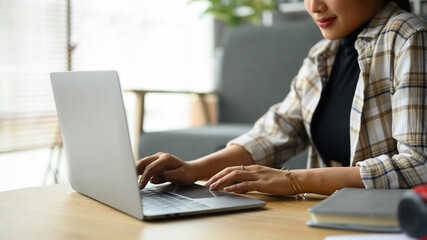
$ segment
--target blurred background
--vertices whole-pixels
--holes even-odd
[[[73,70],[118,70],[123,89],[133,88],[160,89],[208,90],[213,88],[213,67],[214,53],[212,16],[199,17],[206,5],[202,3],[190,4],[186,1],[162,0],[151,1],[143,0],[70,0],[0,0],[0,191],[9,189],[53,183],[56,168],[58,171],[57,182],[67,181],[64,160],[60,148],[54,145],[58,143],[58,125],[49,76],[49,72]],[[154,130],[187,127],[190,123],[188,111],[190,99],[185,95],[158,96],[151,94],[147,108],[145,129]],[[131,92],[125,96],[127,113],[132,116],[134,100]],[[166,120],[162,109],[167,109],[168,113],[177,116],[173,121]],[[50,159],[53,159],[50,172],[48,166]]]
[[[56,183],[67,182],[67,174],[49,76],[49,72],[75,70],[118,70],[123,89],[181,90],[188,91],[214,91],[216,84],[217,57],[221,54],[221,37],[226,29],[248,24],[255,24],[269,26],[277,24],[296,14],[304,14],[304,6],[302,1],[249,0],[245,1],[231,0],[142,0],[0,0],[0,191]],[[195,99],[188,95],[172,94],[150,94],[147,98],[144,131],[154,131],[183,128],[199,124],[199,114],[193,111]],[[133,127],[135,96],[129,91],[124,97],[130,127]],[[415,0],[413,4],[414,11],[422,15],[427,5],[421,0]]]

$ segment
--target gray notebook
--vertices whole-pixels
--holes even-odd
[[[343,188],[324,200],[310,208],[311,218],[306,224],[310,226],[354,230],[380,232],[401,232],[398,222],[397,215],[398,205],[400,200],[407,189],[373,189],[351,188]]]

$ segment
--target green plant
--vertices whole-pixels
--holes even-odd
[[[264,11],[273,11],[277,9],[277,6],[274,0],[190,0],[189,3],[196,2],[207,2],[209,5],[205,11],[201,15],[211,14],[216,18],[223,21],[230,26],[236,26],[246,21],[250,21],[254,24],[260,24],[261,22],[262,15]]]

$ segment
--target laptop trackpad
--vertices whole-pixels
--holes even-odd
[[[160,186],[159,188],[166,191],[175,193],[186,197],[195,199],[200,198],[204,198],[219,197],[229,195],[226,193],[221,191],[215,190],[209,190],[209,188],[205,187],[195,184],[188,186],[178,186],[173,184],[169,184],[164,186]]]

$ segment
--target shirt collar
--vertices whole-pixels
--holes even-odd
[[[395,2],[390,2],[371,20],[365,29],[361,31],[361,32],[358,36],[358,38],[366,41],[369,41],[373,39],[376,39],[383,29],[391,17],[397,13],[402,12],[404,12],[404,10],[400,9]]]

